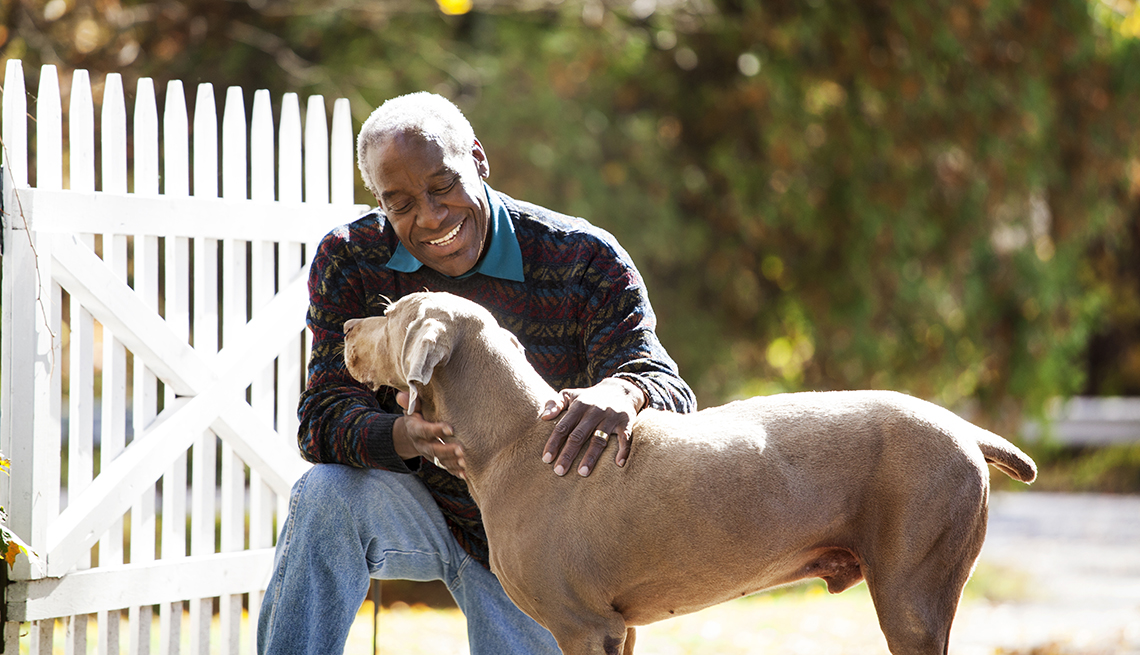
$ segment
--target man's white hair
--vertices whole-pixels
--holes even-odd
[[[365,187],[375,195],[379,193],[365,164],[367,151],[382,144],[385,139],[395,134],[412,133],[429,140],[438,142],[447,154],[470,153],[476,139],[473,129],[459,108],[449,100],[439,95],[426,92],[417,92],[389,99],[372,112],[361,128],[357,141],[358,158],[357,162]]]

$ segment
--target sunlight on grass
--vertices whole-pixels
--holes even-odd
[[[824,585],[812,583],[787,590],[752,596],[713,607],[700,612],[638,628],[637,655],[756,655],[778,652],[808,655],[888,655],[865,584],[837,596],[829,596]],[[457,609],[431,609],[424,605],[409,606],[399,603],[381,612],[377,653],[419,655],[464,655],[468,653],[465,619]],[[368,601],[359,614],[351,632],[346,652],[350,655],[371,654],[372,606]]]
[[[380,655],[466,655],[470,652],[467,643],[466,620],[459,609],[435,609],[423,604],[407,605],[401,601],[381,610],[376,653]],[[373,651],[370,644],[373,632],[373,603],[367,600],[362,607],[351,629],[345,651],[346,655],[370,655]]]
[[[1014,570],[982,561],[978,563],[963,593],[963,603],[982,600],[994,603],[1028,601],[1033,598],[1034,583],[1030,575],[1022,571]]]
[[[715,606],[694,614],[686,615],[639,628],[635,655],[757,655],[775,653],[798,655],[889,655],[866,584],[860,584],[840,594],[830,595],[820,580],[805,584],[760,594]],[[468,655],[464,615],[458,609],[432,609],[426,606],[398,604],[381,612],[377,653],[388,655]],[[1000,567],[982,563],[967,587],[962,606],[1014,601],[1027,597],[1029,581]],[[371,655],[372,605],[366,602],[353,627],[346,653],[350,655]],[[1031,651],[1002,651],[989,647],[959,646],[955,651],[966,655],[1019,654]],[[1078,650],[1050,651],[1067,655],[1085,652]]]
[[[823,584],[814,582],[787,590],[751,596],[638,629],[637,655],[757,655],[775,653],[811,655],[888,655],[866,585],[860,585],[838,595],[830,595]]]

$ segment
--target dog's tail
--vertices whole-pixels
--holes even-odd
[[[991,464],[1012,478],[1025,483],[1031,483],[1037,478],[1037,468],[1033,460],[1022,451],[1007,440],[989,431],[979,428],[977,443],[987,463]]]

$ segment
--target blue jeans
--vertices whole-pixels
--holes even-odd
[[[370,579],[443,580],[466,617],[471,655],[560,654],[552,635],[518,609],[506,595],[496,577],[459,546],[429,493],[417,476],[331,464],[320,464],[309,470],[293,487],[289,514],[277,544],[274,568],[258,621],[258,654],[323,655],[343,652],[349,629],[367,593]],[[406,639],[420,638],[410,633]]]

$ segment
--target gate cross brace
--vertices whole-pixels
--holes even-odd
[[[75,298],[180,397],[158,415],[47,528],[46,576],[63,576],[145,489],[154,485],[168,467],[191,446],[196,436],[211,429],[233,447],[247,465],[262,474],[266,483],[278,494],[288,494],[292,484],[308,466],[278,440],[276,431],[259,417],[243,397],[255,371],[262,370],[299,335],[291,327],[301,324],[307,304],[307,264],[219,352],[206,357],[174,334],[163,318],[145,304],[124,281],[119,280],[90,248],[71,235],[57,234],[52,236],[53,276]]]

